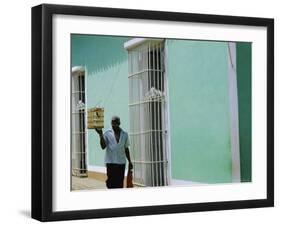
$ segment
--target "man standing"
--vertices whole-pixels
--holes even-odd
[[[120,118],[117,116],[113,116],[111,121],[112,129],[107,130],[103,135],[102,129],[95,129],[99,135],[100,139],[100,145],[102,149],[106,149],[105,158],[105,162],[107,170],[107,179],[106,184],[107,188],[123,188],[123,184],[125,169],[126,157],[129,163],[129,169],[132,169],[133,167],[130,157],[129,150],[129,140],[128,133],[120,128]]]

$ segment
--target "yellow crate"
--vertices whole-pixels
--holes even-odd
[[[100,129],[104,128],[104,108],[96,107],[94,108],[88,109],[87,120],[88,129]]]

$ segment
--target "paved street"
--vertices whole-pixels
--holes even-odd
[[[83,190],[100,189],[106,189],[106,187],[105,182],[98,180],[97,180],[90,178],[81,178],[73,176],[72,177],[72,190]]]

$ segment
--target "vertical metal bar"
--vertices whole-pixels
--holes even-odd
[[[163,124],[165,127],[164,131],[164,135],[165,159],[165,173],[166,175],[165,180],[165,184],[168,185],[168,178],[169,176],[168,167],[169,169],[168,164],[169,164],[168,160],[170,161],[168,158],[168,151],[167,144],[168,146],[167,137],[168,135],[166,131],[168,130],[168,123],[167,118],[168,120],[167,107],[167,101],[166,103],[167,97],[167,86],[166,67],[166,42],[164,42],[163,45],[163,52],[162,56],[163,62],[163,90],[165,95],[164,108],[164,113]]]
[[[158,89],[158,73],[157,69],[158,63],[158,58],[157,53],[158,55],[157,43],[155,43],[155,78],[156,95],[155,100],[155,139],[156,145],[155,143],[156,151],[156,159],[157,177],[157,186],[159,186],[160,185],[159,180],[160,171],[159,170],[159,151],[158,134],[158,99],[157,95]]]
[[[155,75],[155,83],[156,93],[154,105],[155,107],[155,113],[154,111],[155,119],[155,150],[156,150],[155,154],[156,166],[157,172],[157,176],[156,180],[157,182],[157,186],[159,186],[159,173],[160,175],[159,168],[159,153],[158,136],[158,101],[157,93],[158,87],[157,68],[158,64],[157,49],[157,44],[156,42],[154,47],[155,53],[155,63],[154,67]]]
[[[159,166],[159,152],[158,135],[158,131],[157,133],[158,127],[158,100],[157,95],[158,85],[157,70],[158,60],[157,53],[158,55],[157,43],[155,43],[155,48],[154,46],[155,52],[155,67],[154,65],[155,71],[155,85],[156,89],[155,104],[155,141],[156,155],[156,159],[157,177],[157,186],[159,186],[159,173],[160,175]]]
[[[77,136],[80,138],[78,138],[79,146],[78,154],[76,154],[78,159],[78,166],[77,168],[79,169],[78,173],[80,174],[80,163],[81,161],[79,153],[81,149],[81,143],[80,134],[78,133],[77,132],[81,131],[80,130],[81,121],[79,108],[78,109],[78,105],[80,98],[80,92],[79,94],[80,87],[80,83],[79,76],[77,77],[78,81],[78,90],[77,94],[78,96],[78,100],[76,104],[76,108],[79,116],[78,117],[79,122],[78,123],[78,127],[76,132]]]
[[[80,101],[81,105],[78,107],[80,107],[81,115],[81,126],[80,124],[81,130],[81,148],[82,146],[81,153],[81,173],[83,173],[84,163],[84,154],[83,156],[84,148],[84,142],[83,129],[84,117],[82,105],[83,101],[83,95],[82,91],[83,87],[83,81],[82,74],[80,74],[80,89],[81,103]]]
[[[160,82],[161,86],[161,90],[163,94],[164,91],[163,86],[163,54],[162,50],[163,48],[163,44],[161,41],[160,46],[160,69],[161,83]]]
[[[83,119],[84,117],[82,108],[83,96],[82,90],[83,88],[83,83],[82,74],[80,74],[80,85],[81,83],[80,90],[81,100],[80,104],[81,103],[80,107],[81,115],[81,143],[82,147],[81,154],[81,173],[83,173],[84,163],[84,154],[83,156],[84,148],[83,132],[83,125],[84,121]]]
[[[138,129],[138,133],[142,132],[141,131],[141,125],[142,121],[141,114],[141,103],[140,105],[141,99],[141,91],[142,87],[141,80],[141,73],[137,75],[138,81],[138,92],[139,90],[138,99],[138,108],[139,112]],[[141,139],[141,135],[138,135],[140,159],[141,163],[142,161],[142,157],[143,153]],[[142,64],[140,57],[141,59],[141,50],[139,47],[138,52],[138,67],[139,67],[138,71],[140,71],[142,70],[141,66],[142,66],[141,62]],[[140,164],[141,176],[141,183],[143,183],[143,163]]]
[[[142,78],[142,100],[143,102],[145,98],[146,88],[146,79],[145,64],[146,54],[145,56],[146,51],[145,51],[146,49],[144,45],[142,48],[142,71],[143,69]],[[145,137],[145,133],[143,133],[141,134],[142,140],[142,146],[144,153],[144,161],[146,162],[147,157],[146,142]],[[145,106],[146,105],[142,104],[142,121],[143,119],[142,126],[142,131],[145,131],[145,122],[146,124],[145,117]],[[147,166],[145,163],[144,168],[144,184],[146,184],[146,176]]]
[[[162,42],[160,42],[159,47],[159,72],[160,88],[161,92],[160,101],[160,119],[159,117],[160,127],[161,131],[159,135],[161,144],[161,180],[162,186],[165,186],[165,170],[164,153],[165,149],[164,148],[163,133],[164,129],[163,118],[163,111],[164,113],[163,106],[163,100],[164,102],[163,95],[164,91],[163,88],[162,65],[163,67],[162,60]]]
[[[150,160],[151,173],[150,176],[150,182],[151,186],[154,186],[154,173],[153,162],[152,164],[153,158],[152,135],[152,121],[151,102],[150,98],[152,98],[149,96],[149,100],[148,104],[149,110],[149,142]],[[151,64],[151,43],[149,43],[149,58],[148,62],[149,74],[148,72],[149,80],[149,92],[151,89],[152,85],[152,81]],[[150,95],[152,94],[148,94]]]
[[[84,161],[84,173],[86,173],[87,167],[86,160],[87,162],[86,155],[86,128],[85,130],[86,125],[85,122],[86,124],[85,116],[86,118],[86,111],[85,113],[86,105],[86,99],[85,94],[86,80],[85,73],[84,71],[83,78],[83,137],[84,147],[83,145],[84,151],[84,157],[83,155]]]
[[[134,77],[135,76],[131,77],[132,85],[131,89],[132,87],[132,102],[136,101],[135,100],[134,84]],[[135,59],[134,60],[135,56],[134,51],[132,53],[132,75],[134,73],[134,69],[135,65],[134,67],[135,61],[134,63]]]
[[[132,78],[131,76],[132,82],[132,102],[135,103],[137,98],[136,97],[137,92],[135,83],[135,76],[133,76]],[[138,115],[137,114],[137,107],[136,105],[132,105],[133,110],[134,114],[133,127],[134,128],[133,132],[137,132],[137,127],[136,123]],[[133,50],[132,55],[132,62],[133,60],[132,68],[132,74],[135,74],[137,66],[136,65],[136,52],[137,51]],[[137,137],[134,136],[135,144],[135,158],[136,162],[138,159],[138,154],[137,156],[138,150],[138,146]],[[138,163],[136,166],[136,174],[137,180],[139,180],[138,175]]]
[[[134,83],[135,87],[134,87],[136,91],[135,92],[135,102],[139,102],[139,84],[140,86],[138,79],[139,81],[138,75],[134,76]],[[139,106],[137,103],[135,106],[136,115],[135,130],[136,133],[140,132],[139,131]],[[137,156],[137,161],[140,161],[140,157],[139,140],[139,136],[135,136],[136,138],[136,152],[138,153]],[[139,71],[138,57],[139,53],[138,51],[135,51],[135,60],[136,64],[135,73]],[[140,184],[141,182],[142,175],[141,172],[141,163],[138,163],[139,182]]]
[[[161,128],[160,123],[161,115],[160,117],[161,111],[161,96],[160,94],[161,90],[160,85],[161,87],[160,80],[160,43],[158,43],[157,46],[157,81],[158,85],[159,95],[157,103],[158,111],[157,115],[158,129],[157,135],[158,149],[158,158],[159,164],[158,162],[159,172],[159,185],[161,186],[163,185],[162,180],[162,164],[161,162],[162,160],[161,155],[162,157],[161,136]]]
[[[167,185],[167,155],[166,150],[167,152],[166,145],[166,129],[165,112],[165,107],[166,109],[165,104],[166,104],[165,99],[163,99],[162,106],[162,125],[163,127],[162,132],[163,148],[163,162],[164,160],[163,164],[164,180],[164,185]],[[163,89],[163,93],[164,95],[164,91]],[[164,81],[164,76],[163,79]],[[163,76],[163,73],[162,74]]]
[[[79,130],[80,138],[81,145],[80,152],[80,174],[82,174],[83,170],[83,137],[82,133],[83,127],[83,118],[81,106],[82,100],[82,91],[81,93],[82,87],[82,76],[80,72],[79,75],[79,80],[80,84],[79,91],[79,103],[80,125],[80,132]]]
[[[77,109],[77,105],[79,101],[79,94],[78,92],[74,95],[76,95],[75,107],[75,111],[77,114],[76,119],[77,117],[76,127],[74,132],[74,136],[77,142],[77,145],[75,149],[76,163],[76,167],[78,170],[79,166],[79,155],[77,155],[77,153],[80,147],[80,144],[79,135],[75,132],[79,131],[79,125],[80,123],[79,118],[80,120],[79,114],[79,110]],[[78,77],[76,77],[77,87],[77,92],[79,89],[79,82]],[[80,171],[76,170],[76,175],[79,176],[78,174],[79,172]]]
[[[146,156],[145,139],[145,134],[143,132],[145,129],[145,119],[144,114],[145,108],[144,104],[141,104],[141,108],[142,126],[142,134],[139,136],[141,136],[142,144],[141,142],[143,153],[144,153],[143,157],[145,163],[146,160]],[[142,75],[142,101],[144,101],[145,91],[145,59],[145,46],[142,46],[142,51],[141,49],[142,57],[142,72],[143,70],[141,77]],[[146,164],[144,164],[144,168],[143,177],[144,177],[143,181],[145,181],[142,183],[146,184]]]
[[[75,174],[78,176],[79,171],[77,170],[79,167],[79,155],[78,157],[77,153],[80,147],[79,136],[76,132],[79,131],[79,111],[77,109],[77,104],[79,100],[79,93],[77,92],[75,92],[75,102],[74,104],[75,114],[76,112],[75,117],[76,118],[75,125],[74,135],[72,136],[74,136],[77,143],[74,151],[75,153],[75,166],[77,169],[75,170]],[[80,90],[79,89],[79,83],[78,78],[75,74],[76,85],[77,83],[76,91]]]
[[[162,86],[161,71],[161,45],[162,45],[160,41],[159,46],[159,56],[158,54],[159,60],[159,89],[162,93]]]
[[[162,129],[161,134],[162,159],[163,163],[162,162],[163,180],[163,184],[165,187],[166,183],[165,178],[166,177],[165,164],[165,152],[164,139],[165,127],[163,119],[165,118],[163,117],[164,111],[164,97],[163,80],[163,42],[161,42],[160,47],[160,67],[161,89],[162,94],[161,99],[161,131]]]
[[[146,61],[146,65],[147,73],[146,72],[147,80],[147,100],[149,97],[149,83],[150,85],[149,78],[149,58],[150,60],[149,51],[149,43],[146,47],[147,55]],[[148,133],[146,133],[147,145],[148,153],[148,157],[147,161],[151,160],[150,159],[150,134]],[[149,163],[149,169],[147,173],[147,185],[150,186],[151,186],[151,168]],[[146,101],[147,114],[146,112],[147,124],[146,130],[148,131],[149,129],[149,105]]]
[[[142,133],[143,129],[143,120],[144,122],[143,113],[143,104],[139,104],[140,112],[140,118],[139,125],[140,123],[140,128],[139,133],[140,131],[139,139],[140,137],[140,142],[141,160],[142,162],[145,161],[145,150],[143,144],[143,137]],[[143,73],[141,73],[140,75],[139,73],[140,79],[139,78],[140,85],[139,83],[140,91],[140,102],[144,101],[143,100],[143,93],[144,93],[143,89],[144,85],[143,78]],[[143,62],[143,48],[142,46],[140,50],[141,58],[141,65],[140,69],[142,72],[144,67]],[[145,183],[145,165],[146,164],[142,163],[142,183]]]
[[[160,92],[160,101],[159,105],[160,111],[159,124],[160,130],[161,130],[159,134],[159,138],[161,146],[161,153],[160,157],[162,162],[161,163],[160,165],[161,169],[161,184],[163,187],[164,183],[164,179],[163,160],[163,136],[162,138],[163,132],[162,115],[163,111],[162,106],[163,97],[162,83],[162,79],[161,62],[161,47],[162,43],[160,43],[159,46],[159,74]]]
[[[84,168],[83,172],[86,173],[86,167],[85,163],[86,165],[85,152],[85,109],[84,111],[85,105],[85,98],[84,94],[85,95],[84,91],[85,85],[85,78],[83,73],[82,84],[82,100],[83,103],[82,107],[83,106],[82,110],[83,120],[82,119],[83,123],[82,126],[83,131],[82,135],[83,143],[83,170]]]
[[[81,97],[83,105],[80,106],[83,106],[81,110],[82,112],[82,135],[81,133],[82,137],[82,150],[83,148],[82,155],[82,165],[83,171],[81,172],[85,173],[85,147],[84,126],[85,121],[84,118],[85,117],[84,112],[84,91],[83,93],[84,89],[84,74],[81,74]]]
[[[161,96],[160,91],[161,93],[160,74],[160,43],[158,43],[157,48],[157,75],[159,95],[157,104],[158,110],[157,116],[158,126],[157,138],[158,142],[158,149],[159,149],[158,153],[158,157],[159,165],[158,163],[159,171],[159,185],[161,186],[163,185],[162,178],[162,165],[161,160],[162,162],[162,157],[161,134],[161,125],[160,127],[161,119],[161,115],[160,117],[161,111]]]
[[[138,101],[137,108],[138,114],[137,129],[137,133],[139,134],[141,130],[141,119],[140,110],[141,92],[141,74],[138,74],[136,77],[137,84],[136,82],[137,88],[137,103]],[[141,139],[140,135],[137,135],[138,143],[138,145],[139,159],[138,159],[141,163],[142,157],[141,143]],[[141,69],[141,60],[140,62],[141,54],[140,49],[136,49],[138,50],[136,55],[137,57],[137,63],[138,67],[137,71],[139,72]],[[141,182],[142,184],[143,176],[143,172],[142,174],[143,169],[143,165],[144,164],[140,163],[140,174]]]
[[[160,57],[159,55],[160,61],[160,75],[161,97],[161,122],[160,120],[161,126],[161,133],[160,137],[162,146],[162,162],[163,160],[161,167],[162,165],[162,174],[163,186],[165,186],[166,185],[165,180],[165,153],[164,140],[164,136],[165,126],[163,122],[163,116],[164,110],[163,106],[164,102],[164,97],[163,80],[163,60],[162,56],[163,56],[162,52],[163,46],[163,42],[161,42],[160,45]]]
[[[82,160],[81,162],[82,157],[81,159],[82,144],[81,133],[80,134],[81,130],[81,124],[82,126],[81,117],[81,112],[79,107],[79,103],[81,99],[81,92],[80,94],[81,86],[80,75],[78,75],[78,80],[79,84],[78,95],[79,96],[78,100],[78,104],[79,118],[79,132],[78,130],[79,142],[80,146],[78,152],[79,152],[78,157],[79,155],[79,173],[81,176],[81,166]]]
[[[142,100],[142,73],[139,73],[138,76],[138,84],[139,94],[139,98],[138,102],[139,102],[138,106],[139,110],[139,119],[138,124],[139,128],[138,131],[139,135],[138,136],[139,142],[140,160],[142,163],[143,157],[142,141],[141,133],[142,129],[142,113],[141,115],[142,106],[140,103]],[[139,47],[138,52],[139,69],[138,71],[140,72],[142,69],[142,51],[141,47]],[[145,164],[141,163],[141,172],[142,184],[144,180],[143,170],[144,168],[144,165]]]
[[[137,117],[135,109],[136,109],[136,106],[132,105],[131,107],[132,115],[133,116],[132,119],[132,131],[133,133],[136,131],[135,120],[136,122],[136,117]],[[134,96],[135,95],[134,92],[134,77],[131,77],[131,92],[132,94],[131,99],[131,103],[133,103],[135,101]],[[135,161],[137,160],[137,156],[136,143],[136,138],[134,137],[133,149]],[[132,73],[134,72],[133,69],[133,64],[132,67]],[[134,57],[134,54],[132,54],[132,57]],[[134,63],[133,59],[132,62],[133,63]],[[136,172],[137,174],[137,169]]]
[[[148,143],[149,158],[148,161],[151,162],[151,134],[150,130],[151,124],[150,107],[150,103],[148,102],[147,103],[147,112],[148,120],[147,129],[149,132],[147,133]],[[147,71],[148,91],[148,100],[149,102],[150,96],[150,89],[151,85],[150,76],[150,62],[151,58],[150,53],[150,44],[149,42],[147,48],[148,54],[147,52],[148,57],[147,62]],[[150,162],[149,164],[150,170],[148,174],[148,180],[149,186],[152,186],[152,168]]]
[[[151,108],[151,123],[152,121],[151,128],[151,144],[152,158],[151,162],[152,162],[153,173],[152,177],[153,181],[153,186],[155,186],[155,176],[156,172],[154,160],[154,150],[155,152],[154,145],[154,131],[153,133],[154,126],[153,103],[153,97],[151,92],[151,104],[150,102]],[[153,80],[154,73],[153,69],[154,63],[154,59],[153,46],[151,43],[151,64],[150,68],[151,76],[151,88],[155,87],[154,86],[154,78]],[[152,89],[151,90],[152,92]]]
[[[84,171],[83,168],[84,170],[84,140],[83,133],[84,121],[84,117],[82,105],[83,101],[83,91],[82,93],[83,87],[83,80],[82,76],[84,75],[80,74],[80,80],[81,84],[80,89],[81,96],[81,100],[80,104],[81,103],[80,107],[81,115],[81,143],[82,147],[81,154],[81,173],[85,172]]]
[[[147,128],[146,130],[148,131],[146,135],[148,140],[147,142],[148,150],[148,157],[147,161],[149,162],[148,165],[149,169],[147,175],[148,179],[147,177],[148,185],[151,186],[152,186],[152,174],[151,159],[151,142],[150,135],[151,137],[150,128],[151,123],[150,120],[150,107],[149,102],[146,102],[147,110]],[[147,46],[147,61],[146,59],[147,65],[147,101],[149,101],[150,85],[151,87],[150,78],[150,70],[149,72],[150,66],[150,43],[148,43]]]
[[[80,134],[81,130],[81,112],[79,107],[79,103],[81,99],[81,95],[80,91],[81,87],[80,75],[78,75],[78,101],[77,106],[78,104],[79,120],[79,130],[77,134],[78,134],[79,138],[79,149],[78,153],[79,151],[78,157],[79,155],[79,174],[81,174],[81,155],[82,145],[81,132]]]
[[[163,104],[163,99],[162,76],[162,42],[160,42],[159,45],[159,56],[158,54],[159,60],[159,89],[161,93],[160,92],[159,107],[160,111],[159,116],[159,127],[160,131],[159,135],[160,149],[160,156],[161,164],[160,162],[161,180],[161,185],[164,186],[165,184],[164,179],[165,175],[164,168],[164,156],[163,137],[163,127],[164,129],[162,118],[163,120]]]
[[[79,164],[79,156],[77,154],[77,148],[78,150],[80,145],[79,140],[75,132],[78,131],[79,127],[79,115],[77,109],[77,105],[79,97],[79,94],[75,92],[74,97],[75,95],[74,112],[76,113],[75,116],[75,127],[73,133],[74,133],[73,137],[74,136],[76,142],[75,151],[74,149],[75,159],[75,168],[78,168]],[[78,81],[78,77],[75,76],[76,90],[74,91],[78,91],[79,90],[78,87],[79,86]],[[77,170],[75,170],[75,174],[77,175]]]
[[[134,103],[136,100],[135,95],[136,97],[135,82],[135,76],[133,76],[132,78],[131,76],[132,82],[132,102]],[[136,123],[137,115],[136,106],[134,105],[132,105],[132,109],[134,117],[133,122],[133,132],[136,132]],[[136,73],[135,72],[136,65],[135,58],[135,51],[133,51],[132,54],[132,74]],[[136,159],[137,161],[137,139],[135,136],[134,149]]]
[[[129,105],[131,102],[131,76],[130,78],[131,72],[131,53],[129,50],[128,55],[128,72],[129,76],[128,78],[129,94]],[[129,106],[129,120],[130,132],[132,132],[132,109],[130,104]],[[133,152],[134,154],[133,146],[133,142],[134,144],[132,136],[130,136],[131,144],[131,155],[132,161],[134,161]],[[133,178],[135,177],[134,170],[133,172]]]
[[[146,102],[147,101],[149,94],[149,44],[147,44],[146,47],[146,60],[145,58],[146,66],[145,65],[146,72],[146,95],[147,93]],[[150,152],[149,135],[150,137],[149,132],[146,132],[145,139],[146,137],[146,146],[148,154],[147,157],[146,161],[149,162],[151,157],[150,156]],[[151,164],[148,163],[147,166],[148,167],[146,175],[146,180],[147,178],[146,184],[147,186],[151,186],[150,179],[151,181]],[[148,131],[149,131],[149,105],[147,102],[145,103],[146,109],[146,126],[145,130]]]
[[[153,157],[155,172],[154,178],[155,182],[155,186],[158,186],[157,180],[158,172],[156,161],[156,156],[157,152],[156,145],[156,137],[155,130],[156,126],[155,113],[155,98],[154,96],[153,105]],[[153,42],[153,50],[152,48],[153,54],[153,60],[152,64],[153,76],[153,83],[154,89],[156,88],[155,75],[155,46]]]
[[[74,138],[73,136],[75,121],[75,116],[74,112],[75,110],[73,109],[73,105],[75,102],[75,98],[74,94],[75,90],[74,81],[74,76],[72,75],[71,77],[72,81],[72,85],[73,89],[72,96],[71,111],[72,115],[71,113],[72,118],[71,133],[72,145],[71,143],[72,147],[72,154],[71,152],[72,156],[71,160],[72,162],[72,169],[75,167],[75,142],[76,144],[75,140],[75,136]],[[74,173],[74,171],[72,170],[72,176]]]
[[[163,105],[163,118],[164,132],[163,136],[164,142],[163,146],[164,146],[165,164],[165,170],[164,168],[165,176],[165,185],[168,185],[168,162],[167,143],[167,134],[166,132],[168,128],[167,127],[167,123],[168,123],[166,119],[167,114],[166,109],[167,111],[166,98],[167,89],[166,84],[166,74],[165,76],[166,70],[166,64],[165,66],[166,60],[165,62],[166,56],[165,47],[166,43],[164,41],[162,48],[162,67],[163,87],[164,100]]]
[[[131,72],[131,53],[129,50],[128,55],[128,72],[129,76],[128,79],[129,95],[129,104],[131,103],[131,76],[130,78]],[[129,120],[130,132],[132,132],[132,117],[131,106],[129,105]],[[131,144],[131,156],[133,162],[134,160],[133,155],[133,151],[134,153],[132,146],[134,145],[132,145],[133,143],[132,136],[130,136]],[[133,179],[135,176],[133,171],[133,173]]]

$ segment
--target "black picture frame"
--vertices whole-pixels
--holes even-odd
[[[260,18],[214,15],[197,14],[156,11],[149,11],[128,9],[108,8],[61,5],[43,4],[32,8],[32,218],[42,221],[49,221],[83,219],[114,217],[187,212],[221,210],[266,207],[270,207],[274,206],[274,20],[267,18]],[[52,187],[53,183],[52,178],[52,115],[53,105],[52,100],[53,96],[52,91],[53,86],[52,71],[52,19],[54,14],[89,16],[136,19],[189,22],[230,25],[244,25],[251,26],[266,27],[267,31],[267,138],[267,198],[265,199],[202,203],[188,204],[172,204],[168,205],[152,206],[87,210],[78,210],[55,212],[52,209]]]

